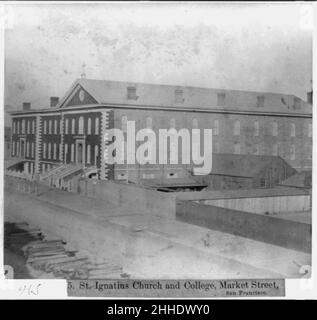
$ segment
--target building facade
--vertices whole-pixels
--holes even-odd
[[[106,129],[117,128],[122,129],[126,139],[127,121],[134,120],[136,129],[150,128],[156,133],[161,129],[174,128],[178,130],[183,128],[213,129],[212,145],[213,153],[244,154],[279,156],[299,171],[311,169],[312,165],[312,104],[291,95],[223,90],[108,81],[83,79],[78,79],[58,103],[55,98],[51,99],[51,107],[33,110],[29,104],[24,104],[23,110],[12,112],[12,125],[11,156],[25,162],[25,171],[30,174],[46,172],[57,166],[71,164],[97,168],[99,179],[113,179],[124,180],[179,178],[185,175],[191,168],[193,164],[181,165],[182,151],[179,143],[179,164],[154,165],[124,164],[109,165],[104,156],[110,142],[105,135]],[[143,143],[137,141],[136,148]],[[157,155],[159,146],[157,143]]]

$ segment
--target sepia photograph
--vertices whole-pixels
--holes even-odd
[[[3,217],[4,229],[3,242],[4,264],[13,279],[114,280],[118,286],[132,280],[134,289],[150,289],[141,280],[182,280],[185,288],[192,288],[207,280],[298,279],[310,273],[312,262],[312,160],[313,48],[312,3],[244,3],[180,2],[176,3],[98,2],[85,3],[59,2],[6,3],[4,7],[4,58]],[[230,288],[231,283],[221,282],[222,289]]]

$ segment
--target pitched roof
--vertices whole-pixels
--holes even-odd
[[[302,188],[311,188],[312,186],[312,171],[305,171],[297,173],[296,174],[281,182],[280,185],[284,186]]]
[[[302,100],[292,95],[258,92],[231,90],[216,89],[184,86],[179,86],[125,82],[103,80],[81,79],[77,79],[61,100],[57,107],[62,107],[68,97],[73,90],[80,85],[97,100],[99,104],[114,104],[151,106],[162,107],[200,108],[205,109],[228,110],[271,112],[303,113],[311,114],[311,106]],[[127,87],[135,87],[137,99],[133,100],[127,99]],[[217,94],[225,93],[225,105],[221,106],[217,105]],[[183,102],[175,102],[175,90],[182,92]],[[264,96],[264,107],[257,107],[257,96]],[[300,105],[298,109],[294,109],[294,99],[297,99]]]
[[[239,154],[214,153],[212,160],[212,167],[211,174],[226,175],[230,176],[245,177],[250,177],[248,178],[256,177],[260,172],[263,169],[274,161],[283,161],[288,167],[289,165],[287,162],[281,158],[277,156],[251,155],[245,154],[237,155]]]

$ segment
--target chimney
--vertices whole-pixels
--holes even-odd
[[[22,110],[30,110],[31,108],[31,103],[27,102],[23,102],[22,106]]]
[[[307,92],[307,103],[312,104],[313,100],[313,91],[309,91],[311,92]]]
[[[50,107],[55,107],[59,102],[59,97],[50,97]]]

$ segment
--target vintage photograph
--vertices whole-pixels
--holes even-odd
[[[70,3],[6,3],[5,10],[4,153],[4,263],[15,279],[268,279],[301,278],[312,265],[312,173],[313,35],[311,3],[213,3],[209,2],[149,3]]]

